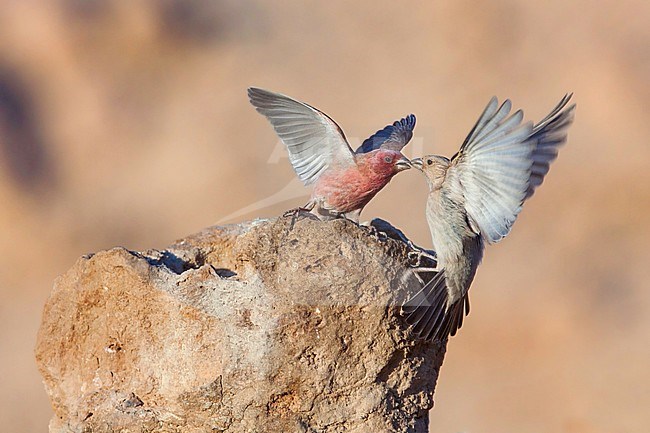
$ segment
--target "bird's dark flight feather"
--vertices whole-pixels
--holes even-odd
[[[356,151],[357,154],[364,153],[379,149],[387,149],[399,151],[411,140],[416,121],[415,115],[411,114],[404,118],[380,130],[364,141],[360,147]]]
[[[402,309],[402,314],[406,316],[406,322],[413,326],[412,331],[419,337],[428,341],[445,341],[449,335],[453,336],[462,325],[464,316],[469,313],[469,298],[467,294],[452,305],[448,307],[448,293],[445,281],[445,273],[443,269],[424,285],[422,289],[406,302]]]

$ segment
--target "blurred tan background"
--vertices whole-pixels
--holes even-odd
[[[544,2],[451,0],[436,2],[263,2],[167,0],[131,2],[104,0],[0,1],[0,347],[0,424],[6,432],[45,432],[52,413],[32,356],[42,308],[56,276],[67,270],[81,254],[121,245],[134,249],[159,248],[283,190],[295,176],[269,124],[249,106],[244,89],[252,84],[285,93],[315,105],[337,119],[353,142],[359,142],[381,127],[413,111],[419,118],[410,152],[453,154],[492,95],[511,98],[529,119],[538,120],[569,90],[579,106],[568,142],[542,188],[527,205],[508,240],[490,248],[472,288],[472,313],[458,336],[452,339],[439,382],[431,423],[433,432],[580,433],[647,432],[650,424],[650,217],[650,3],[646,1],[549,0]],[[415,171],[400,175],[365,209],[361,220],[379,216],[400,227],[419,244],[431,245],[423,214],[426,184]],[[291,199],[232,218],[230,222],[274,215],[305,202],[309,191],[294,186],[285,191]]]

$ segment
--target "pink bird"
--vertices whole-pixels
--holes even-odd
[[[248,88],[248,95],[253,106],[267,118],[288,150],[290,162],[301,181],[306,185],[314,185],[311,199],[302,209],[310,211],[320,218],[333,218],[343,216],[358,222],[360,212],[377,193],[398,173],[411,167],[409,160],[400,151],[412,139],[416,118],[412,114],[384,128],[365,140],[356,151],[352,150],[341,128],[328,116],[315,108],[286,96],[257,88]]]

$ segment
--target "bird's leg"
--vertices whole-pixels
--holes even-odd
[[[347,219],[351,221],[357,223],[355,224],[360,225],[359,222],[360,214],[362,209],[357,209],[357,210],[346,213],[339,214],[339,216]]]
[[[410,272],[409,275],[413,275],[417,279],[418,283],[422,286],[426,285],[434,276],[430,276],[426,278],[422,278],[422,274],[434,273],[435,274],[439,272],[438,269],[426,268],[409,268]]]
[[[347,219],[346,214],[335,209],[331,208],[325,203],[322,202],[316,205],[311,212],[316,215],[322,220],[333,220],[342,218],[343,219]]]
[[[440,269],[435,258],[427,253],[420,251],[410,251],[407,255],[409,261],[412,267],[422,272],[439,272]],[[433,267],[427,266],[422,266],[422,259],[424,258],[428,260],[432,260],[437,264]]]
[[[429,273],[429,272],[433,273],[437,273],[441,271],[441,268],[438,266],[434,267],[413,267],[414,271],[417,273]]]
[[[414,271],[413,274],[417,279],[422,286],[424,286],[426,284],[422,278],[417,271]]]

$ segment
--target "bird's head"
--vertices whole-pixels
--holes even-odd
[[[423,172],[427,179],[431,190],[434,190],[440,188],[445,178],[446,174],[451,162],[448,158],[442,156],[432,155],[428,155],[411,160],[412,166]]]
[[[410,161],[399,151],[387,149],[380,149],[375,151],[371,157],[373,169],[374,172],[392,176],[404,170],[411,168]]]

